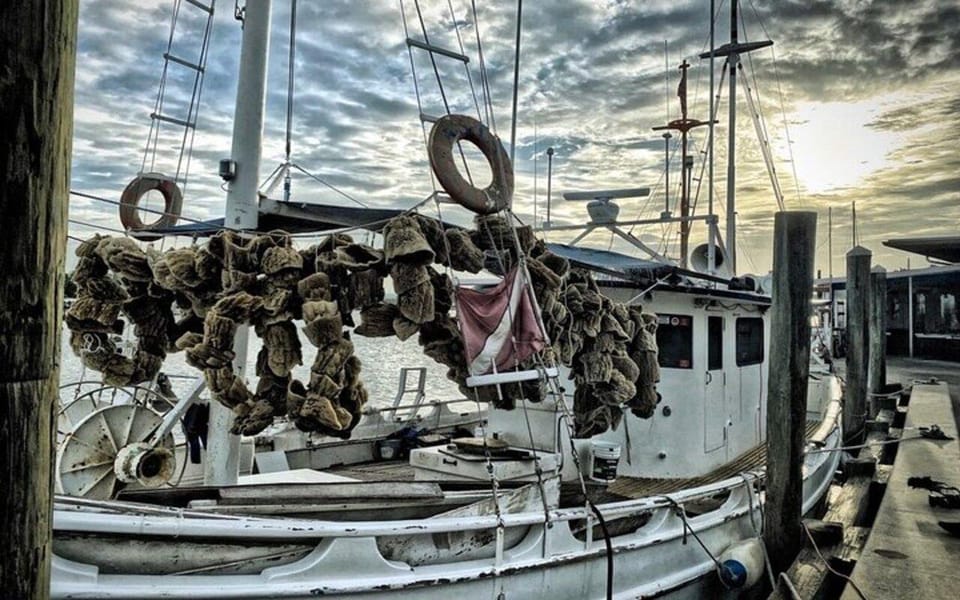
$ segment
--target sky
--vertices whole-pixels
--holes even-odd
[[[774,46],[751,53],[742,61],[787,209],[818,212],[817,269],[829,274],[828,211],[832,212],[833,274],[843,275],[844,254],[853,244],[851,206],[856,204],[858,242],[874,252],[874,263],[893,269],[925,266],[925,259],[881,246],[881,240],[909,236],[957,235],[960,216],[960,5],[956,0],[742,0],[740,41],[774,40]],[[652,128],[679,116],[677,65],[689,61],[689,116],[708,120],[709,63],[696,58],[709,47],[710,4],[705,0],[530,0],[523,6],[517,130],[515,211],[525,222],[541,224],[547,212],[547,147],[553,147],[551,221],[556,225],[585,223],[585,205],[560,199],[563,192],[630,187],[652,187],[651,197],[621,200],[621,219],[656,218],[667,199],[677,211],[680,152],[673,138],[669,195],[664,190],[664,140]],[[434,191],[417,112],[442,114],[444,107],[428,54],[413,50],[414,78],[405,38],[423,38],[413,0],[302,0],[298,1],[291,160],[317,179],[297,175],[293,182],[293,200],[332,204],[360,202],[370,206],[410,208]],[[72,189],[114,200],[140,169],[175,172],[182,132],[162,127],[155,154],[144,157],[175,4],[174,0],[81,0],[75,94]],[[478,1],[476,20],[467,0],[421,0],[419,4],[431,43],[468,54],[469,80],[461,62],[437,58],[450,111],[487,117],[481,82],[486,75],[496,132],[509,150],[516,1]],[[216,173],[218,159],[229,157],[241,31],[232,2],[219,1],[216,8],[183,211],[186,218],[201,219],[222,216],[225,194]],[[778,209],[740,77],[735,150],[739,272],[765,273],[771,267],[773,216]],[[265,178],[284,160],[290,13],[290,0],[274,0],[261,175]],[[715,147],[714,205],[723,226],[725,219],[729,94],[721,89]],[[90,224],[119,229],[116,206],[71,196],[71,235],[82,239],[93,233]],[[171,53],[194,61],[199,51],[204,13],[182,1]],[[173,65],[168,69],[164,113],[182,119],[193,84],[187,69]],[[698,214],[708,210],[706,170],[702,173],[707,127],[692,133]],[[676,232],[657,224],[632,230],[643,241],[676,257]],[[717,2],[716,45],[729,40],[729,1]],[[490,179],[478,152],[468,149],[468,158],[479,183]],[[625,250],[604,231],[586,239],[592,246]],[[466,211],[446,206],[443,217],[467,225]],[[706,239],[699,225],[691,235],[691,247]],[[576,233],[554,231],[548,239],[563,242]],[[477,41],[479,32],[485,70],[481,72]]]

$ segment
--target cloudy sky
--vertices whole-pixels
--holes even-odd
[[[834,273],[843,273],[843,253],[852,245],[850,205],[856,202],[859,239],[888,269],[906,266],[908,255],[882,247],[879,241],[900,236],[957,234],[960,213],[960,7],[955,0],[743,0],[741,41],[771,38],[776,44],[743,60],[765,124],[787,207],[820,213],[817,265],[827,275],[827,210],[833,208]],[[584,222],[584,206],[559,199],[560,192],[602,188],[651,186],[651,198],[621,201],[621,218],[655,217],[663,206],[663,139],[650,129],[678,116],[678,63],[690,60],[690,117],[707,119],[709,66],[695,57],[708,47],[710,11],[708,0],[542,0],[524,5],[516,170],[519,183],[514,206],[523,219],[543,221],[546,205],[546,147],[554,147],[552,219],[557,224]],[[409,207],[432,192],[399,0],[303,0],[299,1],[292,160],[308,171],[369,206]],[[173,0],[80,0],[72,189],[115,199],[141,168],[170,29]],[[233,17],[233,3],[220,0],[217,5],[184,211],[191,219],[222,216],[224,195],[216,175],[217,160],[229,154],[241,29]],[[468,0],[450,0],[456,17],[451,19],[447,0],[420,0],[429,36],[434,45],[458,48],[457,31],[465,44],[475,90],[481,90],[476,37],[479,29],[497,132],[509,143],[515,1],[478,1],[476,23]],[[764,272],[769,269],[774,199],[743,94],[736,131],[740,272]],[[275,0],[262,174],[265,178],[284,158],[290,0]],[[438,58],[452,112],[478,112],[461,64]],[[192,60],[198,52],[203,13],[183,1],[172,53]],[[724,219],[728,94],[722,91],[717,135],[715,205]],[[443,107],[426,53],[415,52],[415,66],[425,113],[442,113]],[[118,227],[115,207],[73,196],[70,217],[76,221]],[[191,89],[186,70],[173,65],[168,75],[166,113],[180,118]],[[294,199],[325,204],[351,201],[302,175],[294,179]],[[169,172],[176,169],[179,141],[172,131],[163,132],[152,169]],[[717,45],[728,40],[729,1],[718,3]],[[411,37],[422,37],[412,0],[403,2]],[[659,225],[633,231],[656,247],[664,235]],[[692,140],[698,162],[706,143],[705,128]],[[665,250],[676,255],[676,234],[667,232]],[[589,242],[608,248],[610,235],[595,234]],[[671,173],[670,202],[676,202],[678,173]],[[697,199],[699,213],[707,210],[706,184]],[[92,229],[72,223],[72,235],[86,237]],[[550,240],[565,241],[573,234],[554,232]],[[695,229],[692,245],[706,235]],[[466,215],[444,215],[463,222]]]

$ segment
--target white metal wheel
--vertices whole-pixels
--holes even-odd
[[[162,419],[156,412],[137,404],[116,404],[99,408],[80,420],[65,436],[58,446],[56,480],[58,491],[67,495],[99,499],[111,499],[125,484],[119,479],[115,466],[116,459],[123,449],[147,441],[161,424]],[[171,453],[174,446],[173,435],[167,434],[160,445]],[[144,467],[151,471],[158,466],[147,460]]]

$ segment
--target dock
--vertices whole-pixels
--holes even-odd
[[[960,587],[960,573],[957,569],[957,559],[960,555],[960,537],[953,537],[938,526],[940,520],[960,521],[960,511],[929,506],[927,490],[910,488],[907,482],[910,477],[928,476],[949,485],[960,486],[960,446],[947,383],[914,384],[904,428],[904,434],[891,471],[885,493],[862,553],[852,573],[852,580],[866,598],[953,598]],[[919,427],[937,424],[951,440],[914,439],[920,436]],[[841,600],[858,600],[861,596],[848,584]]]

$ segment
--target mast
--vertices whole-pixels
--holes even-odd
[[[736,227],[736,202],[735,193],[736,159],[735,149],[736,127],[736,75],[739,58],[739,53],[735,50],[738,43],[737,10],[738,6],[738,0],[731,0],[730,5],[731,14],[730,21],[730,45],[732,51],[728,59],[729,69],[728,141],[727,179],[726,183],[727,191],[726,213],[727,217],[726,229],[727,257],[729,261],[730,273],[735,276],[737,272]]]
[[[682,268],[686,268],[689,260],[688,252],[690,228],[689,213],[689,193],[690,189],[689,180],[690,170],[692,166],[692,158],[687,155],[688,139],[687,134],[690,129],[708,124],[707,122],[688,118],[687,103],[687,69],[691,66],[685,59],[679,66],[681,73],[681,79],[677,93],[680,101],[681,111],[681,118],[666,123],[667,125],[653,128],[654,131],[665,130],[678,130],[681,134],[681,147],[682,151],[681,162],[680,235],[680,263]],[[668,133],[664,135],[667,144],[669,139]],[[669,151],[667,151],[667,160],[669,161]],[[669,172],[669,162],[666,171]]]
[[[715,79],[715,55],[713,51],[715,44],[715,0],[710,1],[710,46],[711,50],[709,54],[709,84],[710,90],[709,94],[708,155],[708,216],[712,219],[708,224],[708,268],[711,274],[715,274],[716,266],[716,237],[715,224],[712,220],[714,215],[714,169],[715,97],[714,93]]]
[[[260,0],[253,2],[247,2],[243,13],[243,31],[231,154],[235,174],[228,184],[225,209],[225,224],[228,228],[240,230],[255,230],[258,226],[258,185],[265,102],[265,92],[271,9],[271,0]],[[229,485],[237,483],[240,437],[229,433],[234,414],[219,402],[211,402],[207,449],[204,464],[204,481],[206,485]],[[239,327],[235,340],[233,369],[238,377],[244,378],[247,358],[248,327]]]
[[[736,173],[735,160],[736,104],[736,73],[740,60],[740,55],[761,48],[772,46],[773,42],[768,40],[754,42],[738,43],[738,0],[730,0],[730,42],[709,52],[700,54],[701,59],[719,56],[726,56],[729,69],[728,143],[727,188],[727,201],[726,248],[731,274],[736,276],[736,212],[735,179]]]

